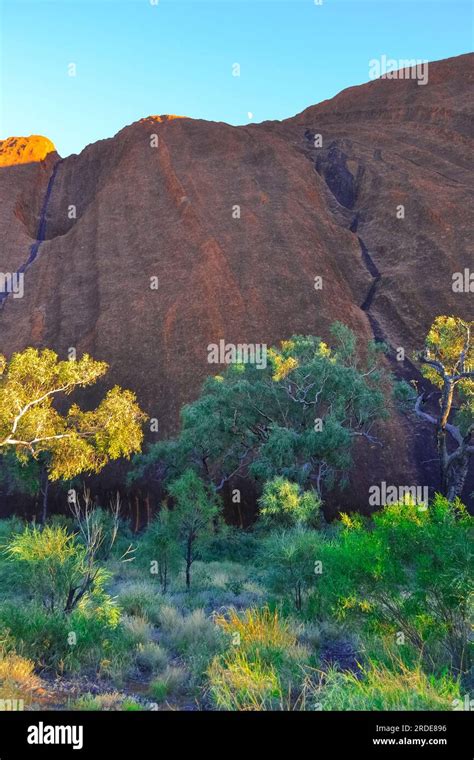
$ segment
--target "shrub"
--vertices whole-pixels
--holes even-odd
[[[129,617],[125,616],[122,621],[123,630],[130,642],[134,645],[144,644],[144,643],[148,642],[151,636],[151,627],[147,619],[142,617]]]
[[[8,636],[9,646],[14,647],[20,656],[28,658],[35,662],[36,666],[58,672],[73,672],[84,669],[107,674],[123,666],[130,661],[132,654],[129,641],[115,620],[110,620],[107,614],[78,609],[68,616],[58,612],[50,613],[42,607],[32,604],[21,606],[11,603],[5,603],[0,608],[0,636]]]
[[[137,559],[142,564],[146,564],[150,572],[158,577],[162,593],[166,593],[172,576],[177,573],[180,567],[182,560],[175,523],[170,518],[170,512],[163,505],[160,511],[143,535],[138,547]]]
[[[86,548],[76,540],[75,536],[68,533],[66,528],[61,526],[47,526],[40,530],[36,527],[27,527],[20,533],[13,536],[5,550],[13,564],[18,566],[19,575],[31,595],[40,601],[52,613],[60,611],[69,613],[80,604],[85,605],[94,595],[100,598],[108,575],[104,570],[90,560]]]
[[[189,590],[191,583],[191,569],[193,562],[201,556],[202,544],[206,542],[213,533],[215,525],[219,517],[221,505],[213,489],[203,482],[193,469],[187,469],[180,477],[170,483],[167,490],[174,501],[174,508],[170,516],[170,529],[177,538],[185,561],[186,586]]]
[[[237,595],[242,592],[247,582],[255,577],[255,569],[229,561],[223,561],[217,562],[197,562],[194,574],[194,585],[196,589],[202,590],[207,588],[216,591],[230,591]]]
[[[317,527],[319,523],[319,516],[321,504],[321,500],[317,493],[312,490],[303,491],[297,483],[293,483],[282,477],[276,477],[266,483],[259,501],[261,517],[268,523],[288,528],[298,525]]]
[[[121,707],[122,712],[123,711],[131,712],[142,711],[146,708],[134,699],[130,697],[126,697],[123,701]]]
[[[7,518],[0,519],[0,550],[4,550],[14,535],[21,532],[24,528],[24,524],[22,520],[15,516]]]
[[[168,654],[161,646],[152,641],[137,645],[136,662],[140,670],[147,673],[155,673],[164,669],[168,663]]]
[[[155,679],[150,683],[149,688],[149,695],[158,702],[164,701],[170,692],[170,689],[168,684],[163,677],[160,677]]]
[[[291,597],[297,611],[301,611],[305,597],[311,590],[315,589],[318,576],[316,572],[316,561],[320,558],[318,553],[321,542],[319,534],[314,531],[299,527],[294,529],[270,535],[262,544],[261,555],[262,561],[267,570],[267,577],[269,589],[273,592]]]
[[[277,610],[271,611],[267,606],[260,609],[256,608],[247,610],[240,615],[234,609],[230,609],[226,615],[216,615],[214,619],[216,624],[227,633],[231,635],[237,646],[243,645],[247,649],[258,647],[265,649],[282,649],[296,645],[296,637],[290,629],[288,623],[280,618]]]
[[[255,534],[251,531],[224,525],[220,526],[220,530],[215,536],[211,537],[202,549],[201,554],[203,561],[207,562],[218,561],[241,563],[253,562],[257,553],[259,543]]]
[[[130,616],[136,616],[146,618],[152,623],[158,622],[159,610],[163,603],[163,599],[157,592],[157,591],[149,581],[142,581],[125,584],[118,593],[117,602],[124,613]]]
[[[105,562],[112,556],[117,557],[130,554],[133,550],[130,530],[124,521],[120,519],[121,501],[118,492],[114,500],[110,500],[110,508],[106,509],[95,506],[89,490],[85,488],[82,498],[75,491],[75,501],[70,505],[74,518],[70,526],[66,523],[72,533],[74,529],[78,530],[78,538],[84,543],[85,547],[90,549],[93,543],[94,559]],[[50,524],[54,524],[52,519]]]
[[[222,635],[218,627],[207,617],[202,609],[195,610],[187,615],[183,615],[173,607],[163,606],[160,611],[160,633],[166,646],[178,654],[186,658],[186,660],[194,674],[201,675],[205,670],[211,658],[222,649],[223,645]]]
[[[402,632],[407,644],[422,654],[426,665],[441,672],[446,666],[461,674],[469,669],[468,637],[469,633],[469,604],[472,591],[472,558],[470,546],[472,520],[460,503],[451,504],[438,495],[426,510],[409,503],[390,505],[374,516],[372,530],[365,530],[361,521],[344,518],[346,528],[323,549],[324,565],[321,588],[332,597],[338,617],[356,614],[367,621],[372,629],[393,636]]]
[[[7,703],[11,700],[23,700],[26,707],[29,705],[33,696],[41,687],[41,681],[34,673],[34,664],[31,660],[21,656],[14,652],[0,651],[0,701]]]

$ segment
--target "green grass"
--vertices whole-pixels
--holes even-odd
[[[149,641],[138,645],[135,660],[140,671],[147,674],[152,674],[163,670],[167,665],[169,661],[169,657],[167,651],[157,643]]]
[[[159,630],[161,638],[166,648],[178,655],[185,660],[187,665],[196,676],[201,675],[214,655],[223,649],[223,636],[218,626],[206,615],[202,609],[198,609],[186,614],[169,605],[161,607],[159,618]]]
[[[185,684],[186,673],[183,669],[175,666],[168,666],[162,674],[150,683],[148,693],[150,697],[159,703],[176,695]]]
[[[141,711],[145,709],[139,702],[118,692],[111,692],[98,695],[93,695],[89,693],[84,694],[72,703],[70,707],[74,710],[83,711]]]
[[[291,708],[304,680],[309,656],[308,650],[300,644],[288,620],[282,619],[277,611],[266,607],[250,609],[241,614],[231,609],[226,614],[216,615],[215,620],[227,636],[230,645],[223,655],[214,658],[208,670],[209,692],[212,701],[218,709],[233,710],[270,710]]]
[[[321,691],[320,700],[323,710],[350,711],[423,711],[451,710],[453,700],[459,697],[459,684],[447,675],[443,678],[429,677],[418,667],[410,669],[401,664],[399,670],[393,671],[386,667],[371,663],[362,673],[360,679],[351,673],[339,673],[332,671],[327,674],[325,684]]]
[[[164,599],[160,592],[158,584],[145,578],[139,581],[124,582],[119,589],[117,596],[117,602],[122,611],[127,615],[145,618],[151,623],[157,623],[160,608],[164,602]]]

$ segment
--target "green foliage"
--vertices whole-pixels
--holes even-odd
[[[123,612],[130,616],[143,617],[153,623],[158,622],[159,611],[164,599],[157,592],[156,584],[152,581],[141,581],[127,584],[120,590],[118,597],[117,602]]]
[[[154,642],[150,641],[140,645],[137,647],[136,662],[139,669],[146,673],[155,673],[164,669],[168,663],[168,654],[162,647]]]
[[[231,608],[227,615],[217,615],[215,621],[230,637],[230,647],[224,654],[214,658],[208,670],[210,696],[217,708],[227,710],[266,710],[285,709],[285,702],[292,702],[292,692],[302,679],[303,668],[307,658],[307,652],[297,644],[296,637],[285,621],[280,619],[278,612],[264,609],[250,609],[241,615]]]
[[[388,374],[380,367],[377,347],[371,343],[363,361],[358,357],[355,335],[346,327],[336,323],[331,330],[335,345],[331,349],[318,338],[297,336],[268,351],[268,366],[263,370],[249,364],[231,365],[222,376],[209,378],[199,399],[183,408],[181,433],[177,440],[152,447],[144,456],[135,458],[130,480],[145,477],[150,473],[168,480],[177,476],[190,466],[218,488],[234,475],[253,477],[265,482],[279,476],[304,486],[314,486],[320,495],[324,486],[331,489],[337,474],[343,483],[351,464],[352,447],[355,436],[368,435],[374,421],[387,417],[385,390],[389,383]]]
[[[145,709],[141,704],[134,699],[127,697],[117,692],[95,695],[88,693],[84,694],[79,698],[73,702],[70,709],[82,711],[112,711],[116,710],[125,711],[140,711]]]
[[[41,531],[12,519],[0,521],[0,692],[26,697],[26,704],[38,707],[36,671],[46,670],[57,675],[80,674],[86,679],[107,679],[107,692],[93,696],[86,694],[72,705],[74,709],[139,710],[143,700],[127,699],[120,689],[132,690],[131,679],[139,679],[150,702],[168,702],[171,709],[193,700],[201,707],[234,710],[449,710],[468,693],[470,598],[472,591],[472,519],[461,504],[437,496],[428,507],[407,502],[388,506],[370,518],[344,515],[339,523],[317,530],[294,518],[303,490],[291,482],[289,494],[295,500],[288,527],[281,527],[278,499],[282,492],[276,488],[277,516],[266,516],[277,528],[257,526],[253,533],[219,526],[219,505],[212,487],[187,468],[185,476],[170,483],[169,509],[164,508],[138,541],[137,562],[122,564],[114,588],[117,602],[105,592],[118,561],[107,552],[91,551],[86,528],[115,531],[107,513],[92,510],[76,536],[71,521],[55,519]],[[177,579],[163,595],[159,576],[149,572],[151,563],[171,547],[184,559],[191,538],[191,559],[201,557],[193,568],[193,589],[187,593]],[[332,670],[323,654],[335,641],[352,643],[359,668],[356,674]],[[65,614],[70,588],[83,587],[84,578],[88,579],[78,604]],[[209,561],[232,553],[241,562]]]
[[[461,496],[467,478],[470,460],[474,450],[473,442],[474,432],[474,349],[473,332],[474,322],[467,322],[456,317],[439,316],[435,319],[426,338],[424,351],[415,356],[421,363],[421,370],[425,377],[440,390],[438,415],[434,416],[421,409],[426,397],[422,394],[415,402],[414,410],[418,417],[434,426],[441,473],[441,492],[452,501]]]
[[[27,526],[23,531],[13,536],[7,546],[6,553],[12,563],[18,567],[19,578],[31,596],[41,602],[49,612],[67,612],[74,608],[72,602],[76,598],[83,608],[90,604],[109,606],[113,615],[113,606],[103,590],[108,575],[104,569],[96,565],[91,566],[84,546],[62,526],[45,526],[43,530]]]
[[[149,688],[149,693],[150,697],[158,702],[161,702],[170,697],[182,687],[185,675],[184,671],[180,667],[168,666],[162,674],[151,682]]]
[[[297,483],[292,483],[281,477],[277,477],[265,484],[261,498],[259,499],[260,515],[270,524],[278,525],[282,527],[292,527],[296,525],[306,525],[314,527],[318,525],[321,502],[320,498],[313,490],[303,491]]]
[[[47,455],[50,480],[71,478],[82,472],[99,472],[107,462],[123,456],[127,457],[140,450],[143,437],[141,426],[146,417],[138,407],[134,393],[116,386],[110,390],[95,410],[84,412],[74,403],[63,416],[52,404],[57,396],[69,395],[77,388],[89,386],[105,374],[108,368],[107,364],[93,360],[87,354],[78,360],[60,361],[54,351],[29,348],[22,352],[14,354],[8,363],[0,354],[0,451],[14,453],[21,462],[26,462],[31,455],[36,458],[42,453]]]
[[[149,688],[149,692],[150,696],[158,702],[163,702],[172,690],[170,687],[168,680],[162,677],[158,677],[151,682]]]
[[[40,481],[40,466],[38,461],[30,458],[25,461],[21,461],[10,451],[0,457],[0,488],[8,495],[15,493],[29,496],[33,496],[38,492]]]
[[[137,558],[138,562],[147,566],[150,573],[157,576],[160,584],[161,591],[166,594],[172,576],[176,574],[182,562],[182,555],[178,538],[179,532],[176,518],[172,517],[166,505],[162,505],[160,511],[144,533],[139,543]]]
[[[186,564],[186,584],[189,589],[191,580],[190,573],[192,563],[200,556],[201,546],[212,534],[220,513],[220,504],[214,493],[213,489],[206,485],[193,470],[187,469],[183,474],[169,485],[168,491],[175,503],[169,519],[171,532],[176,536],[181,548]]]
[[[457,396],[456,412],[453,419],[459,426],[463,434],[473,429],[474,421],[474,354],[473,323],[451,316],[439,316],[434,321],[426,338],[421,370],[424,376],[438,388],[443,389],[446,383],[445,376],[451,377]]]
[[[0,519],[0,564],[6,560],[4,552],[8,544],[13,537],[15,535],[24,529],[24,522],[18,516],[12,516],[8,518]]]
[[[229,711],[247,711],[276,710],[283,700],[283,690],[277,671],[273,665],[266,662],[258,655],[251,657],[244,651],[236,651],[213,661],[208,672],[211,698],[218,709]]]
[[[472,329],[473,324],[459,318],[451,316],[438,316],[434,321],[428,333],[425,343],[425,358],[431,361],[441,363],[449,375],[455,376],[461,372],[474,371],[474,343],[469,334]],[[440,389],[443,385],[443,381],[437,368],[429,364],[423,364],[422,372],[427,379]],[[459,381],[459,389],[471,395],[474,391],[474,381],[472,377],[467,377]]]
[[[202,549],[202,559],[207,562],[217,561],[240,562],[252,562],[255,558],[258,551],[259,541],[255,532],[232,526],[221,524],[217,533],[213,535]]]
[[[44,668],[60,673],[84,670],[107,675],[122,667],[124,662],[129,662],[132,655],[129,642],[114,617],[110,618],[105,610],[76,609],[69,617],[57,612],[48,612],[45,608],[32,604],[18,606],[13,601],[0,606],[0,636],[8,635],[11,644],[20,655],[32,659],[38,668]]]
[[[267,570],[267,582],[269,590],[275,593],[291,597],[297,611],[301,611],[307,594],[315,589],[320,576],[316,574],[317,568],[316,563],[320,558],[321,539],[316,531],[298,527],[293,529],[272,534],[262,542],[261,556],[262,561]]]
[[[207,617],[202,609],[197,609],[186,615],[181,613],[172,606],[166,605],[161,608],[159,615],[159,626],[162,640],[167,648],[181,658],[184,658],[194,675],[199,676],[204,672],[212,657],[222,649],[223,641],[221,632],[211,619]]]
[[[417,398],[417,394],[415,388],[404,380],[393,383],[393,398],[402,412],[412,411],[415,402]]]
[[[359,674],[343,673],[332,670],[326,675],[324,687],[319,698],[323,710],[347,711],[427,711],[452,710],[454,699],[459,698],[459,684],[449,676],[437,678],[433,676],[429,677],[418,667],[410,669],[401,664],[398,668],[391,669],[372,663]]]
[[[472,519],[460,503],[451,504],[438,494],[427,510],[408,503],[392,505],[374,515],[372,528],[366,531],[361,520],[344,517],[345,528],[331,542],[321,547],[323,573],[320,588],[333,602],[340,618],[355,613],[367,621],[372,629],[395,636],[400,631],[405,637],[407,646],[411,646],[421,653],[430,667],[451,668],[456,672],[465,672],[469,666],[468,644],[470,607],[472,596]]]

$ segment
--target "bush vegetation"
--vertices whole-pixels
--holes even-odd
[[[343,513],[329,525],[323,518],[324,494],[347,479],[355,437],[375,443],[374,424],[388,415],[391,380],[381,361],[380,347],[370,344],[360,359],[353,333],[342,325],[334,325],[332,347],[317,338],[296,336],[270,351],[267,369],[238,364],[206,382],[201,398],[183,409],[181,434],[174,440],[155,445],[135,460],[129,479],[138,484],[158,475],[165,492],[153,518],[144,530],[135,534],[120,513],[120,496],[105,509],[97,506],[86,488],[82,497],[68,487],[69,515],[34,521],[15,517],[0,520],[0,700],[23,699],[26,707],[59,706],[82,710],[210,709],[219,710],[448,710],[463,703],[473,684],[470,636],[472,613],[472,519],[458,497],[436,494],[427,505],[407,499],[385,506],[369,517]],[[43,398],[43,390],[87,385],[105,372],[106,367],[86,357],[78,366],[66,366],[51,352],[30,352],[7,363],[0,356],[0,426],[3,430],[1,481],[11,491],[29,469],[19,493],[34,491],[37,456],[49,454],[50,477],[77,472],[101,452],[100,463],[138,449],[142,416],[132,394],[118,389],[89,414],[73,404],[65,420]],[[462,458],[461,478],[471,446],[468,415],[474,393],[465,359],[455,360],[466,330],[444,317],[429,334],[430,351],[462,377],[458,383],[462,400],[457,427],[438,419],[443,432],[462,431],[456,456]],[[231,527],[223,523],[223,493],[237,476],[251,481],[258,494],[259,513],[251,529]],[[63,443],[53,449],[42,431],[46,419],[56,435],[71,434],[75,464],[70,472]],[[16,395],[23,405],[22,428],[25,442],[44,435],[37,452],[14,443]],[[412,404],[410,389],[399,387],[398,398]],[[29,414],[28,391],[36,398],[34,413]],[[425,353],[429,375],[437,369]],[[118,413],[125,415],[117,428],[113,419]],[[457,335],[455,347],[448,345],[451,333]],[[28,379],[29,368],[42,376]],[[94,424],[94,440],[85,433]]]

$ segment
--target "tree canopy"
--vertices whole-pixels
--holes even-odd
[[[48,472],[51,480],[71,478],[83,472],[99,472],[109,460],[126,457],[140,450],[143,438],[142,425],[146,417],[137,404],[135,394],[116,386],[109,390],[98,406],[91,411],[84,411],[74,402],[64,414],[53,405],[57,398],[68,396],[76,389],[92,385],[108,371],[108,364],[95,360],[86,354],[81,359],[61,361],[53,350],[29,348],[13,355],[9,362],[0,354],[0,453],[13,452],[20,461],[26,462],[30,457],[37,458],[42,454],[48,454]]]
[[[380,346],[370,342],[363,359],[358,353],[354,332],[337,322],[332,328],[333,347],[316,337],[297,335],[269,350],[267,368],[260,369],[250,364],[233,364],[224,373],[207,379],[200,397],[182,409],[180,434],[177,439],[152,446],[145,455],[135,458],[132,479],[144,476],[168,480],[190,466],[218,490],[235,475],[250,477],[262,482],[280,476],[321,493],[334,484],[336,473],[343,482],[351,466],[353,441],[359,436],[377,443],[373,430],[374,422],[387,416],[386,391],[390,379],[380,363]]]

